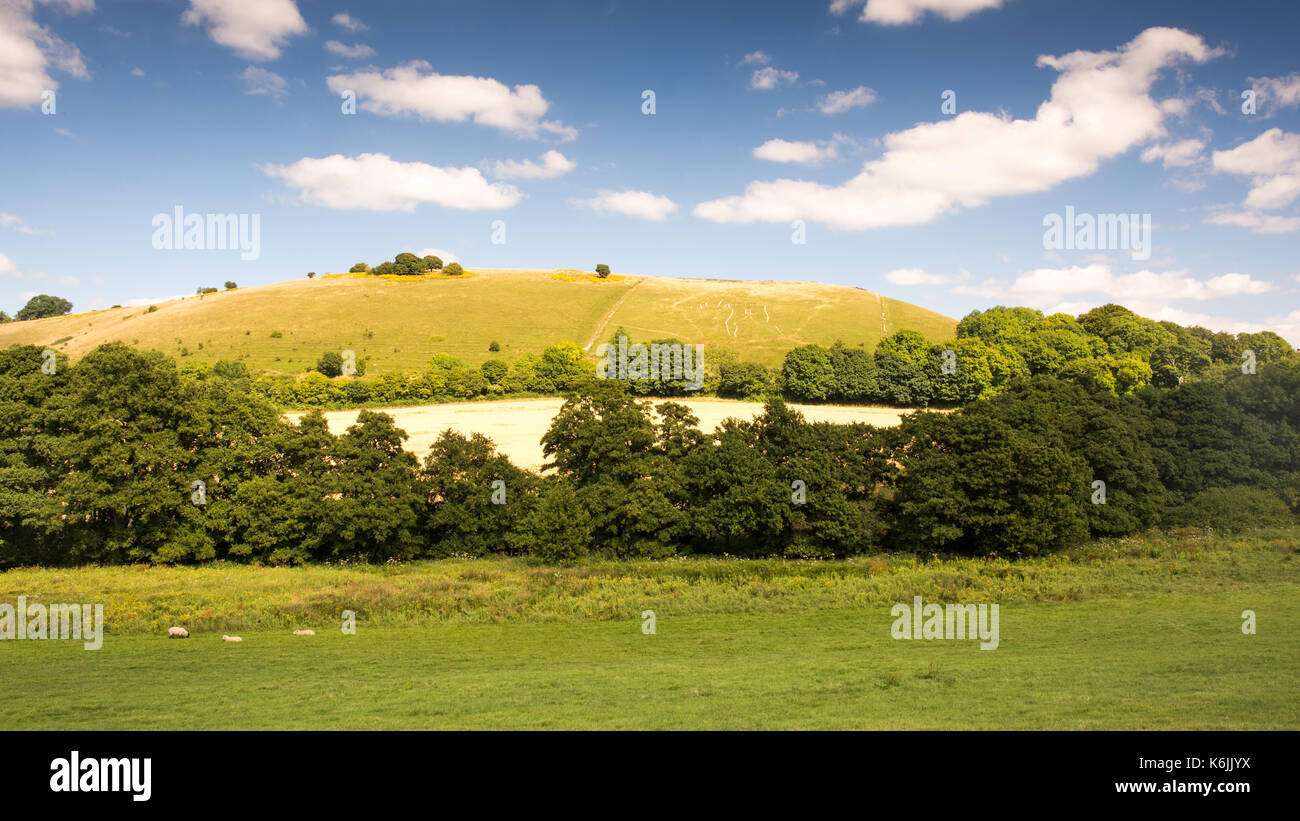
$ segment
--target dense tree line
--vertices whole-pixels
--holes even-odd
[[[722,368],[717,392],[724,396],[782,395],[791,401],[881,403],[907,407],[952,406],[999,394],[1014,381],[1027,376],[1048,375],[1116,395],[1129,395],[1146,386],[1170,387],[1228,370],[1259,366],[1297,355],[1286,341],[1273,332],[1230,334],[1146,319],[1119,305],[1105,305],[1074,318],[1062,313],[1046,316],[1034,309],[1001,307],[971,313],[958,324],[956,338],[934,346],[916,331],[902,330],[882,340],[874,351],[842,346],[805,345],[789,351],[778,374],[757,365],[728,362]]]
[[[0,350],[0,564],[214,560],[286,563],[342,559],[381,560],[496,552],[534,555],[552,561],[599,555],[659,557],[680,553],[832,557],[883,549],[1016,556],[1057,550],[1087,537],[1124,535],[1155,526],[1241,527],[1296,523],[1300,504],[1300,364],[1293,357],[1262,365],[1256,373],[1139,389],[1125,396],[1044,374],[1013,379],[999,395],[971,402],[951,413],[918,411],[897,428],[809,423],[777,399],[752,421],[731,420],[706,433],[683,404],[638,400],[617,380],[590,383],[565,403],[542,442],[551,469],[541,476],[515,467],[485,437],[443,433],[422,461],[401,448],[405,435],[385,413],[363,412],[343,435],[332,435],[319,411],[287,423],[274,404],[250,392],[247,373],[236,366],[185,374],[166,356],[113,344],[89,352],[76,366],[33,345]]]
[[[627,391],[642,397],[695,397],[713,395],[730,398],[891,405],[901,407],[953,407],[1000,394],[1014,381],[1043,374],[1117,396],[1130,395],[1148,385],[1171,387],[1200,379],[1222,379],[1227,374],[1298,356],[1284,340],[1272,332],[1232,334],[1145,319],[1119,306],[1105,306],[1075,318],[1023,308],[998,308],[971,313],[958,325],[956,339],[935,345],[918,332],[905,329],[884,338],[872,352],[863,347],[806,345],[789,350],[780,369],[744,361],[727,349],[700,354],[698,348],[671,337],[636,341],[646,347],[682,351],[704,363],[704,381],[660,375],[623,379]],[[363,381],[367,363],[359,358],[352,373],[344,374],[340,352],[324,352],[315,370],[299,377],[262,375],[253,379],[252,390],[283,406],[321,408],[527,395],[561,395],[590,389],[598,379],[599,362],[592,362],[576,344],[567,341],[509,362],[493,358],[474,368],[447,354],[437,354],[424,370],[400,369]],[[635,341],[620,326],[606,342],[613,347]],[[199,377],[211,366],[187,363],[184,370]]]

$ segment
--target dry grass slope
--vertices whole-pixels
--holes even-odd
[[[776,366],[789,348],[809,343],[873,346],[886,333],[909,327],[938,342],[954,333],[954,319],[856,288],[812,283],[733,281],[624,276],[601,280],[584,280],[536,270],[479,269],[462,280],[443,276],[394,278],[338,276],[294,280],[159,303],[155,312],[143,307],[120,308],[0,326],[0,348],[16,343],[52,346],[75,359],[100,344],[113,341],[162,352],[185,361],[243,360],[253,372],[298,373],[314,365],[322,351],[351,349],[370,361],[370,374],[424,366],[434,353],[449,353],[475,366],[490,358],[513,359],[565,340],[584,345],[605,340],[621,325],[637,340],[671,336],[714,349],[733,349],[744,359]],[[493,339],[502,345],[499,355],[487,352]]]

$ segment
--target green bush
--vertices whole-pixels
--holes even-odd
[[[322,354],[317,363],[316,370],[320,373],[327,377],[337,377],[341,375],[343,362],[341,355],[337,352],[329,351]]]
[[[1166,511],[1161,524],[1167,527],[1207,527],[1228,532],[1292,525],[1299,521],[1279,496],[1261,488],[1245,486],[1211,488],[1195,494],[1185,502]]]

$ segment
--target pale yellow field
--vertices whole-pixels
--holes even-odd
[[[538,470],[544,461],[540,441],[563,404],[563,399],[525,399],[444,404],[378,409],[393,416],[398,427],[410,434],[405,449],[422,458],[442,431],[451,428],[466,436],[476,432],[488,436],[517,466]],[[896,425],[907,410],[882,407],[816,405],[793,405],[808,421],[841,423],[864,422],[883,427]],[[727,417],[750,419],[762,412],[762,403],[715,399],[683,400],[669,400],[687,405],[700,420],[700,429],[711,432]],[[359,410],[325,412],[331,432],[341,434],[356,421]],[[302,412],[286,413],[287,418],[296,421]]]

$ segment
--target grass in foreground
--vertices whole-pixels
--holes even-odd
[[[0,729],[658,729],[1255,729],[1300,727],[1300,584],[1246,586],[1233,592],[1161,595],[1076,602],[1002,605],[1000,648],[983,652],[970,641],[894,641],[886,604],[853,611],[658,616],[656,635],[642,635],[639,617],[603,622],[432,623],[422,627],[382,628],[361,624],[355,637],[333,630],[311,637],[246,632],[243,644],[225,644],[211,634],[181,641],[152,636],[110,636],[101,651],[88,652],[73,643],[9,642],[0,651],[0,674],[8,697],[0,703]],[[1242,635],[1239,614],[1246,608],[1259,614],[1259,635]]]
[[[521,559],[453,560],[384,567],[261,568],[220,564],[194,568],[19,569],[0,574],[0,601],[104,602],[109,631],[102,650],[87,652],[76,642],[0,642],[0,729],[466,728],[968,729],[1251,729],[1300,727],[1300,576],[1295,558],[1300,531],[1284,530],[1236,537],[1189,534],[1097,542],[1056,557],[1019,561],[870,556],[847,562],[709,559],[545,567]],[[917,595],[929,601],[1000,604],[1000,647],[982,652],[973,641],[895,641],[890,634],[892,604]],[[358,611],[357,635],[342,635],[338,616],[343,608]],[[193,638],[169,641],[160,634],[173,623],[190,628]],[[1257,613],[1258,635],[1241,634],[1241,612]],[[655,610],[657,634],[641,634],[641,612]],[[221,632],[240,632],[243,644],[221,643]],[[311,626],[316,637],[293,637],[290,628]]]
[[[916,594],[935,602],[998,603],[1077,601],[1169,593],[1207,593],[1261,588],[1276,584],[1300,584],[1300,527],[1238,536],[1215,536],[1196,532],[1097,541],[1065,553],[1037,559],[922,559],[909,555],[869,555],[846,561],[743,560],[731,558],[684,558],[662,561],[605,561],[567,567],[546,566],[527,559],[456,559],[392,565],[319,565],[291,568],[268,568],[220,562],[197,567],[152,567],[148,566],[18,569],[0,573],[0,601],[13,603],[20,594],[35,602],[103,602],[109,635],[161,634],[176,624],[195,634],[300,628],[334,629],[343,610],[352,610],[369,626],[401,627],[456,622],[581,621],[624,620],[650,608],[661,616],[784,613],[857,609],[909,600]]]

